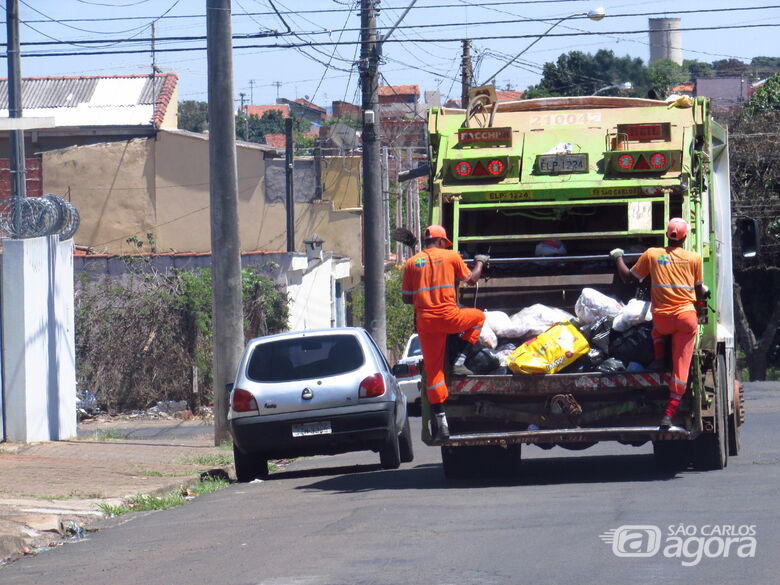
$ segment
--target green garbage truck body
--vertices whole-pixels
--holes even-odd
[[[712,293],[706,307],[699,307],[699,329],[686,394],[670,431],[660,431],[658,424],[668,397],[669,371],[583,371],[542,374],[505,373],[446,377],[450,395],[446,403],[451,438],[434,444],[428,429],[429,410],[424,402],[423,441],[441,446],[445,473],[451,477],[471,474],[486,463],[496,469],[517,464],[522,443],[581,449],[601,441],[616,441],[633,446],[652,441],[659,465],[722,468],[738,450],[742,410],[736,374],[727,130],[712,119],[707,98],[684,99],[672,104],[656,100],[604,97],[569,97],[507,102],[484,101],[469,110],[434,108],[428,114],[430,168],[431,222],[446,226],[454,247],[468,262],[478,253],[492,257],[478,286],[459,288],[460,304],[512,315],[536,303],[573,313],[583,288],[591,288],[625,303],[637,294],[637,287],[624,284],[616,276],[609,250],[623,247],[629,268],[644,248],[666,245],[665,228],[670,217],[682,217],[692,226],[684,246],[702,255],[704,282]],[[539,245],[561,249],[554,255],[539,254]]]

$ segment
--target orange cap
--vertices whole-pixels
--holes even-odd
[[[681,218],[677,217],[671,219],[668,224],[666,232],[667,237],[672,240],[682,240],[687,234],[689,227],[688,223]]]
[[[424,240],[442,238],[446,241],[448,247],[452,247],[452,243],[449,239],[446,231],[444,227],[440,225],[431,225],[426,228],[424,234]]]

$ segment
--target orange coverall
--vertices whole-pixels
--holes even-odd
[[[650,274],[651,278],[651,301],[653,316],[653,334],[655,359],[663,359],[665,351],[665,336],[672,335],[672,378],[669,384],[670,395],[665,414],[670,417],[674,415],[686,390],[691,359],[698,327],[698,321],[695,305],[696,297],[695,286],[703,283],[702,259],[697,253],[678,247],[650,248],[642,254],[630,271],[640,281]]]
[[[460,255],[451,249],[426,248],[405,262],[401,294],[412,296],[418,335],[422,352],[426,381],[426,392],[430,404],[444,403],[449,393],[445,384],[444,363],[447,334],[458,333],[467,342],[473,344],[478,340],[485,317],[484,312],[477,309],[459,308],[456,303],[456,279],[462,280],[468,277],[470,272]]]

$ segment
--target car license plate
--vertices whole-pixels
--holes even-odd
[[[541,155],[537,155],[537,169],[539,173],[544,174],[571,173],[584,172],[588,172],[588,165],[587,154],[583,153],[579,154],[563,154]]]
[[[297,437],[330,434],[332,433],[331,425],[330,421],[319,421],[317,422],[294,424],[292,426],[292,436]]]

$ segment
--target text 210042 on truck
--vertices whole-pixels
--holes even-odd
[[[730,206],[727,130],[712,119],[707,98],[683,99],[673,104],[649,99],[606,97],[549,98],[499,103],[489,90],[473,91],[468,109],[431,108],[428,117],[430,164],[431,223],[444,225],[455,247],[467,260],[482,252],[492,257],[479,287],[461,288],[459,301],[464,305],[511,314],[537,303],[571,312],[585,286],[626,303],[638,290],[618,280],[608,251],[618,246],[634,252],[666,244],[665,226],[671,217],[683,217],[691,227],[684,246],[703,257],[703,278],[712,296],[699,313],[699,328],[685,396],[669,430],[657,424],[668,397],[669,368],[658,371],[580,371],[545,374],[448,375],[449,397],[445,406],[450,428],[450,439],[434,444],[429,433],[429,409],[423,392],[423,441],[441,446],[445,475],[450,478],[511,469],[519,463],[521,443],[581,449],[605,440],[638,446],[652,440],[657,464],[666,468],[720,469],[738,452],[742,414],[740,388],[737,384],[732,289],[732,221]],[[567,253],[550,257],[534,253],[539,241],[562,241]],[[745,250],[751,250],[749,219],[735,222]]]

